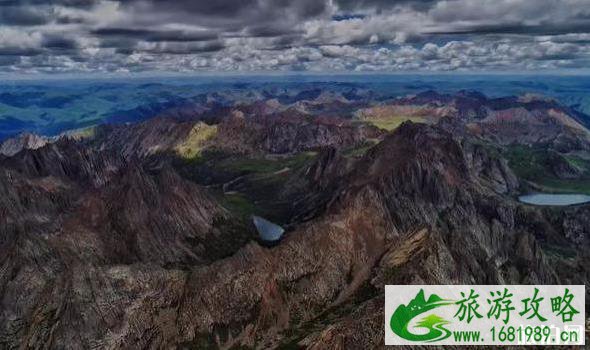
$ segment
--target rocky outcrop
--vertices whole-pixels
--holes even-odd
[[[232,152],[247,153],[266,153],[281,154],[315,150],[326,147],[336,147],[340,148],[358,145],[371,138],[378,138],[383,134],[376,127],[360,124],[355,124],[348,120],[333,118],[315,118],[292,111],[287,111],[282,114],[248,117],[239,111],[235,113],[220,124],[216,141],[218,147]]]
[[[188,139],[193,128],[197,122],[193,121],[182,121],[170,118],[155,118],[137,124],[127,125],[104,125],[99,127],[96,132],[95,142],[98,144],[97,148],[101,150],[112,150],[120,153],[126,158],[131,158],[135,157],[144,158],[159,153],[171,152]]]
[[[555,152],[548,152],[548,155],[546,161],[547,162],[546,167],[551,170],[551,171],[556,178],[563,179],[576,179],[582,177],[584,174],[584,170],[577,166],[573,164],[561,155]]]
[[[42,147],[49,141],[44,137],[29,133],[24,133],[20,135],[6,140],[0,144],[0,154],[7,156],[12,156],[26,149],[37,149]]]

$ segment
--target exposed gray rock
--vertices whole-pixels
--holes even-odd
[[[40,148],[46,145],[50,141],[46,138],[34,134],[28,133],[24,133],[15,137],[6,140],[0,144],[0,154],[7,156],[12,156],[26,149],[32,149],[32,150]]]

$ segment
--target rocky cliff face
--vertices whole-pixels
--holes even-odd
[[[25,149],[37,149],[43,147],[48,141],[46,138],[36,135],[28,133],[24,133],[16,137],[12,138],[6,140],[0,144],[0,155],[12,156]]]
[[[588,284],[590,215],[587,206],[545,209],[521,204],[513,199],[520,182],[501,154],[468,132],[451,133],[460,126],[405,123],[390,135],[354,125],[285,117],[244,119],[237,117],[223,123],[208,142],[233,154],[232,162],[250,155],[288,153],[317,148],[318,154],[302,164],[289,163],[284,169],[250,172],[241,168],[237,178],[219,187],[200,185],[200,175],[174,165],[180,146],[195,148],[195,121],[156,120],[136,125],[102,129],[93,140],[62,140],[0,160],[0,348],[78,348],[189,349],[246,347],[260,349],[287,348],[330,349],[383,348],[383,285],[388,284],[422,283],[457,284]],[[255,239],[254,232],[228,198],[238,195],[249,197],[253,188],[273,188],[276,200],[288,198],[296,212],[283,241],[273,248],[263,247]],[[343,149],[377,137],[382,141],[352,158]],[[251,205],[256,209],[264,203],[255,195]],[[207,159],[190,159],[198,165]]]
[[[237,112],[222,122],[219,127],[218,145],[223,148],[235,152],[253,153],[251,152],[280,154],[289,153],[294,153],[328,147],[334,147],[343,148],[358,145],[370,138],[380,138],[383,132],[372,126],[352,123],[348,120],[336,118],[316,118],[293,111],[288,111],[283,114],[247,117],[242,112]]]
[[[234,232],[230,224],[232,215],[219,206],[202,188],[181,178],[170,168],[151,169],[142,164],[128,162],[118,154],[95,150],[80,143],[66,140],[32,151],[27,151],[6,160],[1,167],[0,194],[1,267],[0,282],[2,297],[0,320],[1,343],[3,347],[51,347],[84,348],[101,345],[111,328],[124,323],[124,303],[137,299],[107,275],[118,266],[139,266],[150,276],[151,266],[163,274],[166,268],[203,265],[230,254],[250,239],[247,232]],[[144,289],[143,281],[134,287]]]

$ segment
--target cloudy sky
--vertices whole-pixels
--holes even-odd
[[[464,71],[468,72],[572,70],[590,68],[590,0],[119,0],[0,0],[0,72],[21,75],[65,73],[202,72],[268,72],[299,71],[322,72],[399,72]]]

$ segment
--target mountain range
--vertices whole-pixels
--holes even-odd
[[[412,75],[388,74],[372,75],[325,75],[293,74],[273,76],[266,75],[260,76],[246,75],[133,78],[88,79],[6,80],[0,82],[0,141],[23,132],[31,132],[46,136],[55,136],[69,130],[86,128],[105,123],[119,124],[146,120],[163,112],[190,115],[201,112],[205,109],[231,107],[237,104],[251,104],[257,101],[274,99],[286,105],[314,100],[321,95],[340,95],[339,101],[333,101],[332,105],[314,104],[326,112],[345,100],[356,101],[361,108],[363,104],[375,105],[382,101],[435,89],[440,93],[454,94],[461,90],[479,91],[491,97],[518,96],[530,93],[539,94],[553,98],[581,113],[590,114],[590,103],[587,92],[590,82],[588,76],[524,75],[428,75],[420,74]]]
[[[262,89],[249,94],[209,92],[191,101],[140,108],[151,112],[50,135],[23,134],[6,139],[0,147],[0,348],[283,349],[370,349],[383,347],[384,284],[587,284],[590,278],[590,205],[539,206],[520,203],[518,196],[531,192],[590,193],[590,118],[582,110],[542,95],[490,96],[469,89],[450,92],[427,90],[404,96],[388,96],[370,89],[342,86],[338,89],[320,87],[301,91]],[[273,246],[262,245],[251,219],[254,214],[286,228],[282,240]]]

